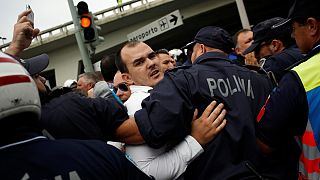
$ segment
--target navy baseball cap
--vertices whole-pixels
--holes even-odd
[[[188,49],[192,48],[195,43],[198,43],[203,44],[209,47],[218,49],[222,50],[226,53],[230,53],[231,52],[234,45],[232,39],[232,38],[229,33],[225,30],[219,27],[211,26],[206,26],[208,27],[201,28],[196,35],[193,41],[187,44],[186,46],[182,47],[182,49]]]
[[[279,23],[275,24],[272,28],[276,28],[283,25],[287,24],[293,20],[299,18],[304,18],[313,17],[320,18],[320,13],[319,9],[320,5],[320,1],[318,0],[295,0],[289,11],[288,18]]]
[[[27,59],[17,59],[25,68],[29,73],[31,76],[39,73],[45,69],[48,66],[49,62],[49,56],[46,54],[40,54],[42,55],[35,56],[31,58]]]
[[[283,21],[284,21],[284,18],[278,17],[274,17],[276,18],[272,18],[259,23],[255,26],[254,27],[252,31],[253,31],[253,42],[243,53],[244,55],[254,51],[254,50],[260,46],[262,42],[274,39],[275,38],[284,33],[290,33],[290,27],[287,28],[283,27],[275,29],[271,29],[273,25],[274,25]]]

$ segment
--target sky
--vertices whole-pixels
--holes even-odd
[[[34,13],[34,26],[42,31],[50,28],[67,22],[72,20],[70,11],[69,9],[68,0],[2,0],[1,6],[2,16],[2,24],[0,27],[0,37],[5,38],[4,43],[11,42],[13,29],[16,22],[19,14],[26,9],[26,5],[29,4]],[[117,0],[88,0],[84,1],[88,4],[89,11],[96,12],[107,8],[112,7],[117,5]],[[73,0],[75,7],[80,0]],[[123,0],[123,2],[127,2],[130,0]],[[0,41],[1,46],[4,41]]]

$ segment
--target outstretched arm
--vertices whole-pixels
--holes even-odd
[[[222,130],[226,123],[226,121],[224,118],[226,114],[226,110],[223,109],[224,105],[220,104],[215,108],[217,102],[213,100],[208,106],[203,113],[199,118],[195,120],[197,113],[194,116],[192,123],[192,130],[191,134],[202,146],[210,141]],[[140,144],[144,142],[144,141],[140,133],[136,123],[133,116],[124,122],[117,128],[116,132],[116,136],[118,140],[124,142],[128,144]]]

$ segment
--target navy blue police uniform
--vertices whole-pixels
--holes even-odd
[[[283,76],[287,71],[286,69],[292,65],[303,59],[304,56],[302,55],[300,51],[297,47],[296,44],[285,49],[280,53],[267,58],[263,66],[263,69],[267,71],[272,71],[278,83],[279,82]]]
[[[58,139],[63,138],[86,139],[97,139],[105,141],[114,139],[113,136],[116,128],[122,124],[128,117],[126,110],[123,105],[122,105],[112,98],[105,99],[100,97],[94,98],[89,98],[74,92],[70,92],[55,98],[44,104],[41,109],[42,110],[40,122],[41,124],[53,137]]]
[[[287,179],[298,179],[297,166],[299,160],[301,149],[301,145],[297,142],[295,137],[302,136],[305,131],[308,120],[309,107],[307,98],[306,91],[298,75],[295,71],[290,71],[284,75],[277,88],[273,90],[265,106],[265,110],[263,115],[259,120],[257,134],[258,138],[264,143],[274,149],[274,152],[270,153],[268,158],[276,160],[280,163],[283,168],[287,167]],[[297,65],[301,63],[320,52],[320,45],[318,45],[302,60],[295,65]]]
[[[277,166],[279,171],[286,172],[284,179],[298,179],[297,166],[301,151],[301,148],[294,137],[300,135],[302,135],[305,130],[308,114],[306,95],[303,87],[293,72],[286,73],[280,82],[279,87],[275,88],[271,94],[269,99],[266,105],[263,117],[259,120],[257,132],[257,136],[262,142],[275,149],[275,151],[268,155],[268,159],[274,162],[274,166]]]
[[[85,180],[121,179],[126,180],[139,179],[151,179],[141,171],[127,159],[123,153],[116,148],[101,141],[95,140],[50,140],[33,131],[16,134],[7,138],[5,142],[1,141],[0,146],[0,169],[1,179],[11,180],[16,179],[32,179],[36,180],[45,179],[56,179],[67,180],[71,179],[78,180],[82,179]]]
[[[203,112],[205,108],[212,100],[216,100],[225,104],[227,111],[227,125],[223,131],[211,142],[204,146],[205,151],[195,160],[189,165],[185,173],[185,179],[225,179],[234,178],[236,179],[257,178],[252,169],[259,170],[259,154],[256,143],[255,128],[255,118],[268,95],[271,90],[272,84],[266,75],[259,74],[234,64],[228,59],[224,53],[216,52],[209,52],[199,56],[193,65],[175,69],[166,73],[164,78],[159,84],[155,86],[149,97],[144,100],[142,104],[142,109],[135,113],[135,118],[140,132],[147,144],[152,147],[157,148],[169,143],[175,143],[182,140],[188,134],[190,134],[193,113],[196,108]]]

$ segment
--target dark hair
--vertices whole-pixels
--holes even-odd
[[[273,35],[267,39],[271,40],[276,39],[281,41],[282,42],[284,47],[286,48],[291,46],[295,44],[295,40],[291,37],[292,28],[290,23],[288,23],[281,26],[279,26],[273,29],[271,28],[272,33]]]
[[[308,18],[310,17],[314,18],[318,21],[320,21],[320,15],[312,15],[308,16],[304,16],[302,17],[303,16],[292,18],[292,22],[296,22],[301,25],[305,25],[307,21]]]
[[[141,43],[141,41],[133,40],[131,41],[130,41],[124,44],[117,53],[116,55],[116,59],[115,62],[116,66],[121,73],[128,73],[128,70],[126,65],[123,61],[122,57],[121,56],[121,52],[124,47],[134,47],[139,44]]]
[[[155,53],[158,54],[165,54],[170,55],[168,50],[166,49],[158,49],[160,50],[156,50]]]
[[[105,81],[109,82],[112,81],[114,76],[117,71],[117,68],[115,62],[115,55],[113,54],[111,55],[107,55],[102,59],[100,63],[101,73]]]
[[[237,31],[232,38],[233,40],[234,46],[236,47],[238,43],[238,37],[241,33],[250,32],[252,31],[249,29],[242,29],[238,31]]]
[[[295,40],[291,37],[291,32],[289,29],[288,33],[280,35],[279,36],[274,39],[276,39],[280,40],[282,42],[284,47],[287,48],[295,44]]]

